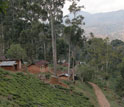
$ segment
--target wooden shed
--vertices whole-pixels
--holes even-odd
[[[21,69],[22,67],[22,65],[21,60],[1,60],[0,63],[0,68],[2,68],[6,70],[17,71]]]

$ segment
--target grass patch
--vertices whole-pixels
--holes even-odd
[[[82,94],[84,94],[85,97],[86,95],[89,100],[94,106],[95,107],[99,107],[96,96],[93,89],[91,85],[86,82],[81,83],[83,82],[79,81],[78,79],[75,83],[75,84],[71,81],[64,81],[63,79],[63,82],[70,86],[70,87],[73,91],[78,92]]]
[[[90,101],[94,106],[95,107],[99,107],[97,99],[93,89],[89,84],[84,82],[85,83],[82,83],[79,81],[78,80],[75,86],[76,93],[77,92],[81,92],[86,96],[88,97]]]

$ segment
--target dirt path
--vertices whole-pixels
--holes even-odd
[[[98,102],[100,106],[101,107],[110,107],[110,105],[108,101],[105,96],[101,90],[96,84],[89,82],[89,83],[94,89],[95,93],[97,97]]]

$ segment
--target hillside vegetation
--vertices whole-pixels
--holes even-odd
[[[12,73],[4,70],[0,70],[0,107],[67,107],[93,107],[91,106],[99,107],[98,102],[95,95],[93,90],[88,83],[91,82],[101,88],[100,90],[102,90],[111,106],[112,107],[124,107],[124,44],[123,39],[124,20],[123,22],[124,10],[110,13],[94,14],[84,13],[81,11],[83,7],[78,5],[80,0],[72,0],[71,4],[68,9],[69,9],[70,14],[66,16],[63,16],[63,8],[65,4],[65,0],[7,0],[7,7],[1,2],[0,11],[0,58],[1,62],[0,67],[8,68],[11,65],[13,68],[16,64],[11,64],[7,62],[3,64],[6,60],[17,60],[21,59],[22,63],[22,69],[19,69],[19,71],[27,71],[28,65],[33,64],[37,65],[37,61],[42,62],[49,62],[47,63],[42,63],[38,64],[39,69],[44,66],[52,67],[49,71],[53,71],[55,78],[61,71],[62,76],[69,78],[74,81],[61,81],[68,85],[70,89],[66,89],[56,85],[45,84],[34,75],[29,74],[20,72]],[[40,79],[44,78],[49,79],[51,75],[43,73],[45,74],[38,75]],[[37,73],[37,69],[33,69],[36,71],[32,73]],[[108,35],[110,35],[109,38],[104,38]],[[48,83],[52,83],[51,81]]]
[[[17,107],[21,106],[22,107],[55,107],[92,107],[94,106],[90,104],[89,99],[82,94],[83,93],[72,92],[68,89],[65,89],[61,87],[57,86],[51,86],[47,84],[43,83],[33,75],[28,74],[26,75],[22,74],[24,73],[13,73],[6,71],[0,69],[0,107]]]

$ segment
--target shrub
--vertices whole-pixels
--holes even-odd
[[[120,79],[116,87],[116,91],[119,96],[124,97],[124,79]]]
[[[68,69],[68,68],[61,65],[57,65],[57,71],[67,71]]]
[[[84,81],[85,82],[90,80],[93,79],[94,73],[94,68],[91,67],[87,65],[79,65],[79,67],[78,65],[76,69],[77,71],[77,77],[83,82]]]
[[[8,49],[7,53],[7,57],[13,59],[25,59],[27,56],[25,50],[19,45],[21,44],[13,44],[15,45],[11,45],[10,48],[11,49]]]
[[[46,73],[48,74],[45,74],[45,78],[48,79],[50,79],[51,74],[50,73]]]

